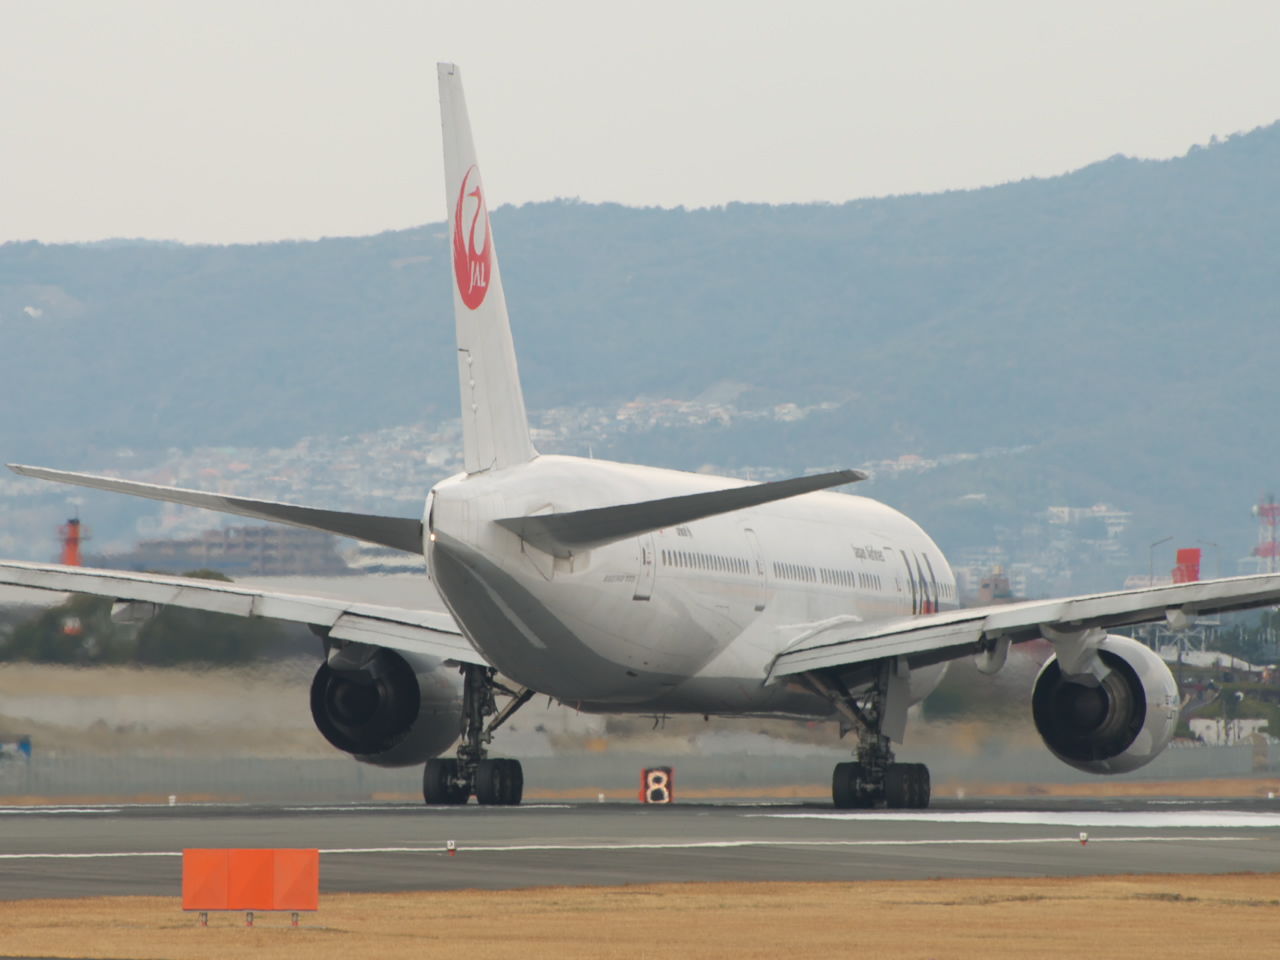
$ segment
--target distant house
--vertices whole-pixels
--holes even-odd
[[[130,553],[103,555],[87,559],[88,564],[117,569],[179,573],[200,569],[216,570],[234,578],[238,576],[336,576],[353,572],[337,551],[338,538],[322,532],[284,526],[233,526],[206,531],[191,539],[157,539],[140,541]]]
[[[1226,720],[1219,718],[1194,718],[1189,721],[1190,730],[1197,738],[1210,745],[1221,745],[1249,742],[1254,734],[1265,733],[1268,721],[1264,719],[1238,719]]]

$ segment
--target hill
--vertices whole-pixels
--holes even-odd
[[[1050,503],[1112,502],[1135,514],[1129,554],[1166,534],[1221,542],[1228,562],[1249,548],[1249,505],[1280,478],[1280,453],[1269,437],[1269,414],[1280,402],[1272,358],[1280,352],[1280,125],[1273,125],[1161,162],[1115,157],[1062,177],[938,195],[893,197],[837,205],[731,205],[709,210],[637,209],[563,201],[497,209],[493,218],[529,407],[616,403],[641,395],[692,397],[725,380],[745,385],[750,404],[839,402],[824,416],[629,435],[606,454],[688,468],[769,463],[788,469],[995,448],[1020,451],[869,491],[909,510],[951,548],[1001,523],[1015,525]],[[120,446],[147,452],[196,445],[268,446],[456,416],[457,399],[446,234],[441,224],[370,237],[226,247],[143,244],[0,246],[0,411],[4,458],[96,469]]]

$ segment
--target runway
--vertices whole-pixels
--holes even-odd
[[[721,880],[790,881],[1160,873],[1272,872],[1280,860],[1280,800],[1182,801],[996,800],[937,801],[928,811],[837,811],[823,804],[675,804],[663,807],[626,803],[528,804],[518,808],[429,808],[415,804],[372,804],[323,806],[147,805],[0,808],[0,899],[139,894],[179,894],[183,847],[319,847],[322,892],[429,890]]]

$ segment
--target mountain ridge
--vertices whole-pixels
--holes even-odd
[[[1280,456],[1266,440],[1267,414],[1280,400],[1269,358],[1280,349],[1280,226],[1280,123],[1166,160],[1110,158],[1069,174],[970,190],[804,205],[735,204],[690,210],[554,201],[496,208],[492,216],[529,408],[621,401],[639,395],[690,397],[723,380],[746,383],[753,404],[845,400],[832,414],[801,424],[707,429],[689,449],[655,435],[596,455],[658,456],[663,465],[696,469],[709,443],[734,460],[802,469],[813,464],[854,464],[902,454],[1029,446],[1034,462],[1016,468],[1024,508],[1047,497],[1110,496],[1144,516],[1133,534],[1158,539],[1171,525],[1207,536],[1240,518],[1280,471]],[[432,224],[364,237],[238,245],[0,245],[0,414],[6,424],[3,458],[93,469],[115,447],[290,445],[302,436],[351,434],[397,424],[453,418],[458,406],[446,228]],[[923,523],[942,510],[927,483],[909,506]]]

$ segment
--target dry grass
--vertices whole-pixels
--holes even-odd
[[[0,903],[0,954],[199,960],[249,955],[257,960],[452,957],[545,960],[696,957],[708,960],[775,960],[780,956],[831,957],[860,956],[999,960],[1006,957],[1179,958],[1274,956],[1280,924],[1280,874],[1261,875],[1134,877],[1014,880],[951,880],[802,884],[673,884],[603,888],[547,888],[521,891],[327,895],[297,930],[284,914],[259,915],[256,927],[247,930],[240,914],[214,915],[205,930],[180,910],[178,898],[103,898],[83,900]]]

